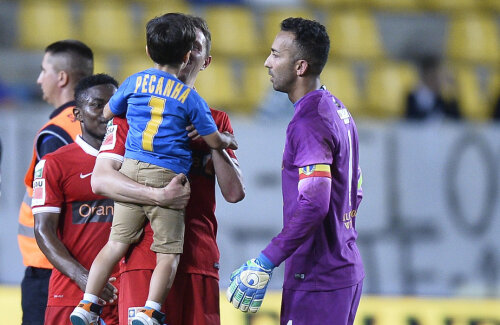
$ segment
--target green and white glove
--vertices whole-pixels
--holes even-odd
[[[258,258],[249,260],[238,269],[231,274],[230,280],[231,282],[226,294],[228,301],[233,304],[234,307],[244,312],[250,312],[255,313],[259,310],[266,292],[268,284],[271,278],[274,266],[265,255],[261,254]]]

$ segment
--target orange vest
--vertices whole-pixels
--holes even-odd
[[[26,187],[26,191],[20,208],[19,217],[18,240],[21,253],[23,257],[23,263],[27,266],[42,268],[52,269],[53,267],[37,245],[34,233],[34,218],[31,208],[31,200],[33,192],[32,184],[33,182],[35,165],[39,159],[37,149],[37,143],[41,135],[51,134],[59,138],[66,144],[72,143],[81,132],[80,122],[76,120],[73,114],[74,105],[69,105],[58,114],[50,119],[38,132],[35,138],[32,159],[31,163],[26,173],[24,181]]]

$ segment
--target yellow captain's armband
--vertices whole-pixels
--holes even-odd
[[[312,165],[301,167],[299,169],[299,180],[300,180],[311,177],[324,177],[331,178],[331,174],[330,165],[322,164],[315,164],[317,165]]]

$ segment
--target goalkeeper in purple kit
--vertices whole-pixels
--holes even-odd
[[[280,321],[281,325],[303,325],[327,324],[340,325],[353,324],[361,294],[364,271],[359,251],[356,244],[357,233],[355,227],[356,214],[362,196],[361,185],[361,171],[359,167],[358,135],[355,123],[346,107],[320,83],[320,74],[327,60],[330,44],[329,38],[324,26],[316,22],[299,18],[287,18],[281,24],[281,30],[275,39],[266,63],[274,90],[287,93],[295,109],[294,115],[287,128],[282,170],[283,214],[284,226],[282,230],[260,254],[257,258],[248,261],[231,275],[231,283],[226,296],[233,305],[243,311],[257,312],[261,306],[273,269],[285,261],[285,273]]]

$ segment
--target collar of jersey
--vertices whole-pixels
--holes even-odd
[[[98,150],[94,148],[86,142],[85,141],[80,135],[78,135],[75,141],[87,154],[97,157],[97,156],[99,152]]]

